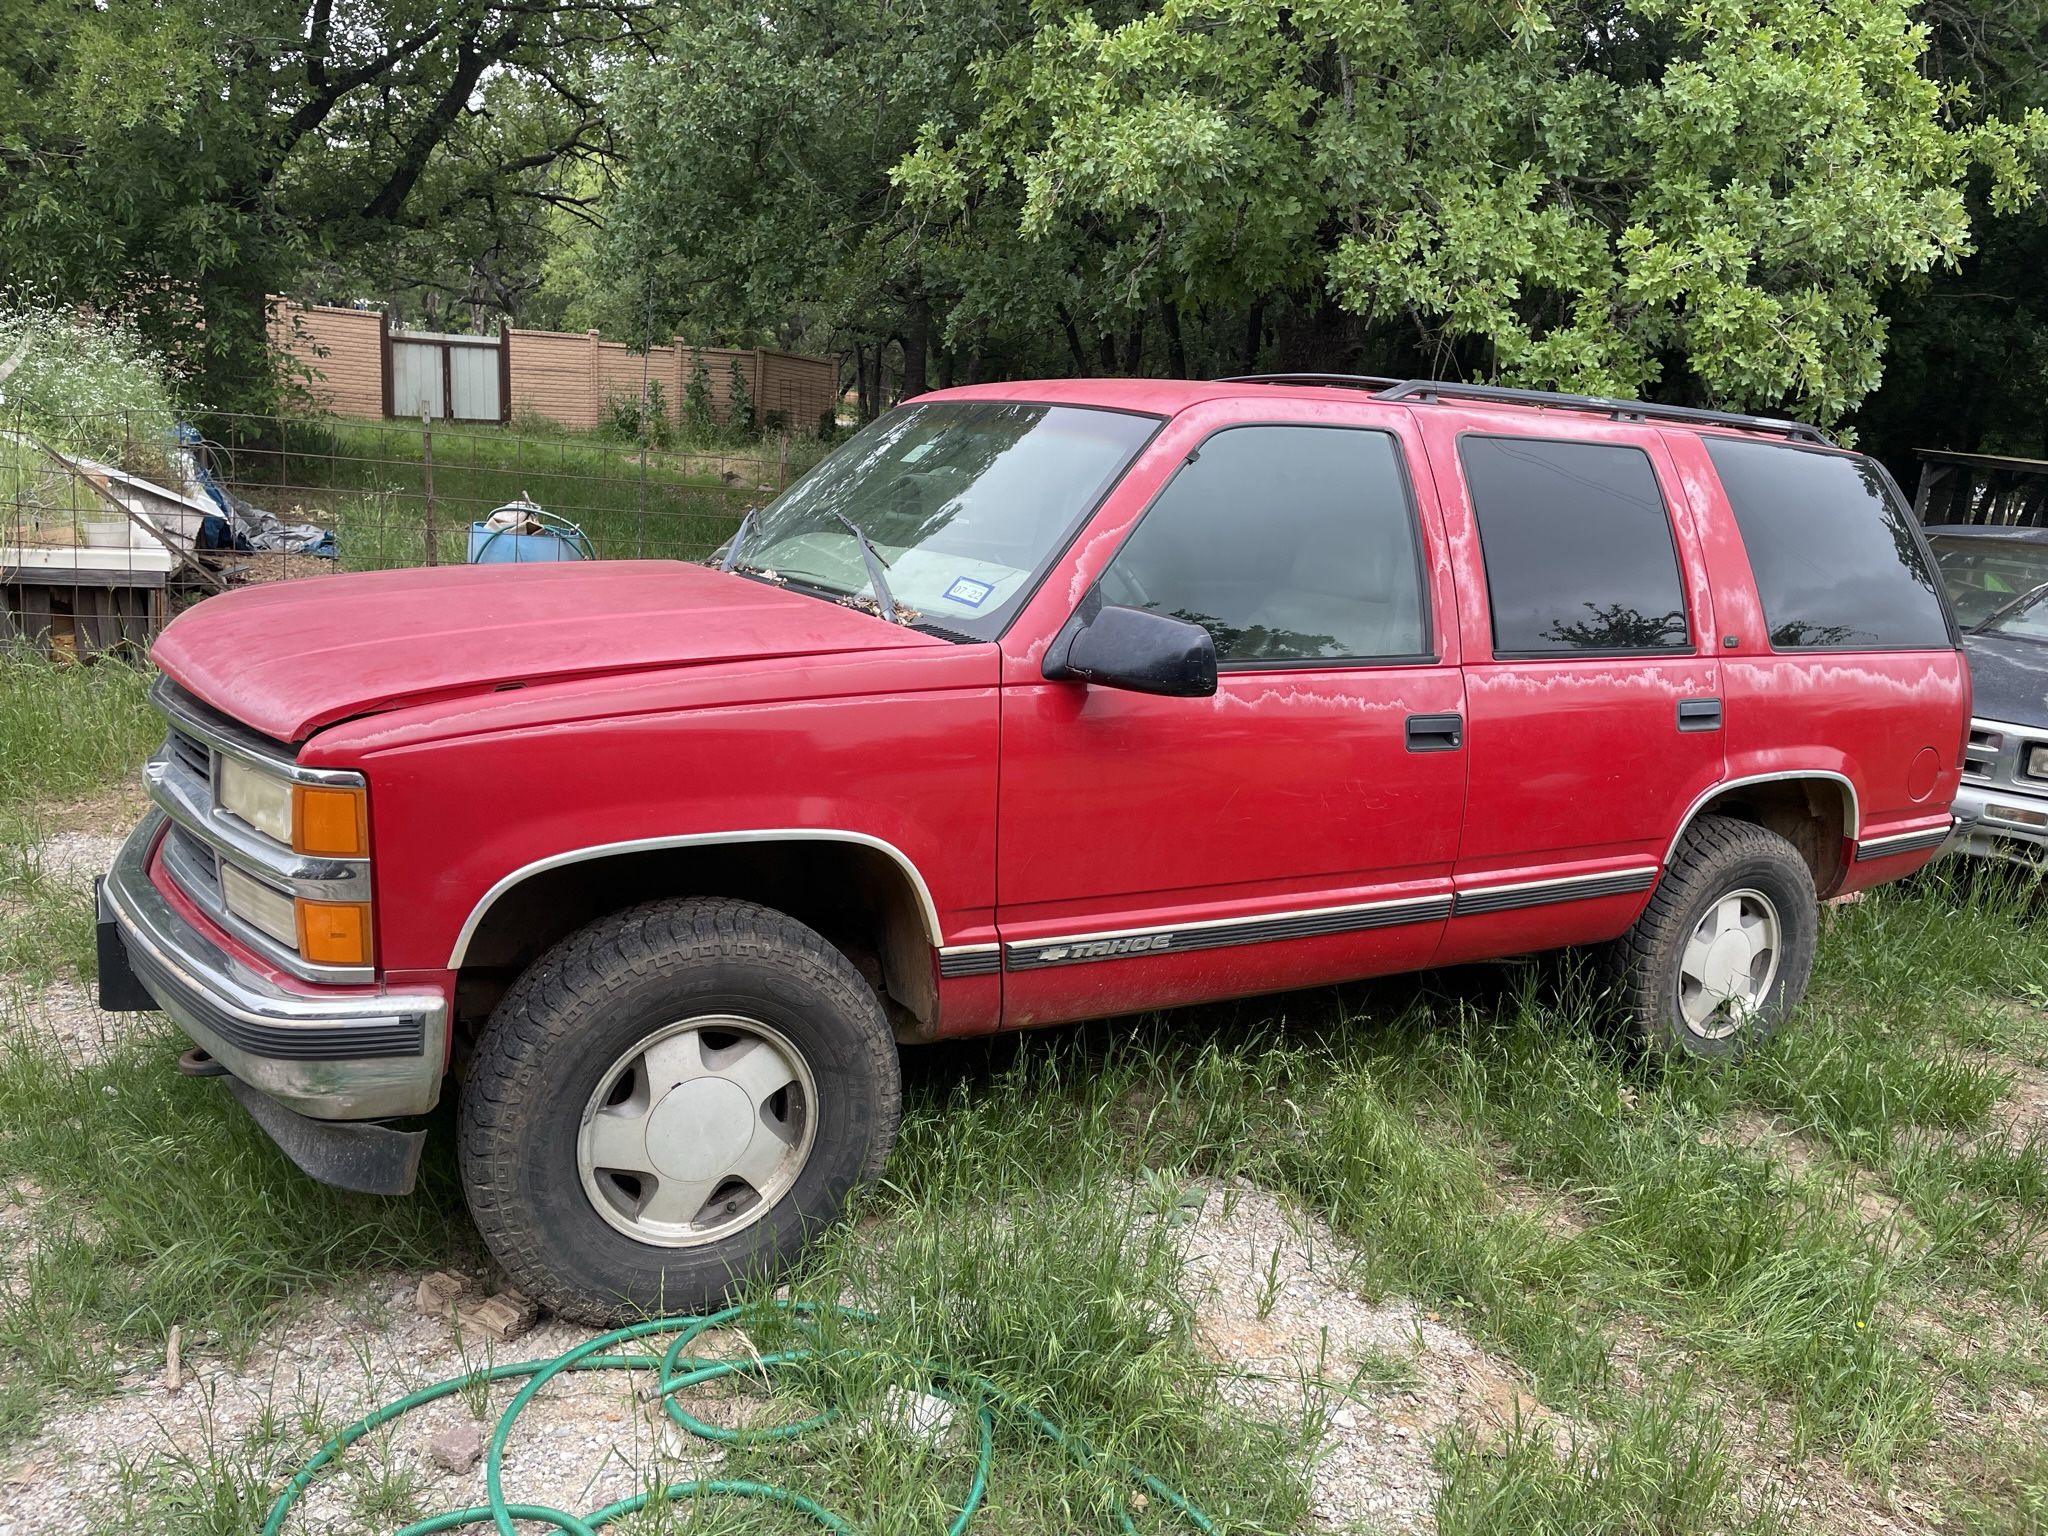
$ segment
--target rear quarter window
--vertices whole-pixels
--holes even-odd
[[[1954,644],[1941,590],[1912,517],[1873,462],[1861,457],[1711,436],[1702,438],[1732,508],[1753,570],[1773,650],[1936,649]]]

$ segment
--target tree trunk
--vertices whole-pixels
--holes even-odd
[[[929,299],[921,295],[908,306],[902,343],[904,362],[903,383],[900,398],[906,401],[928,391],[927,370],[931,316]]]
[[[1088,367],[1084,348],[1075,322],[1071,314],[1064,305],[1057,305],[1056,313],[1063,329],[1070,353],[1074,373],[1078,375],[1088,373]]]
[[[1126,334],[1121,351],[1119,372],[1127,376],[1134,376],[1138,374],[1142,360],[1145,331],[1144,317],[1141,312]]]
[[[1163,300],[1161,304],[1161,315],[1167,343],[1170,374],[1177,378],[1188,378],[1189,372],[1186,351],[1180,323],[1180,312],[1177,303],[1171,300]]]
[[[884,379],[884,358],[887,346],[886,340],[877,340],[869,359],[869,381],[866,392],[867,396],[866,412],[864,419],[871,420],[881,414],[886,404],[883,397]]]
[[[1258,365],[1264,327],[1264,299],[1254,300],[1248,313],[1244,339],[1241,372],[1248,374],[1255,372]]]

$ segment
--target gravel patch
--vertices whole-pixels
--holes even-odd
[[[36,859],[46,878],[89,890],[94,879],[108,871],[126,838],[126,830],[116,834],[74,830],[55,833],[39,842]]]
[[[219,1463],[237,1469],[265,1506],[296,1466],[333,1432],[386,1402],[433,1382],[499,1363],[552,1357],[595,1335],[572,1325],[548,1321],[507,1345],[460,1338],[449,1319],[419,1314],[414,1303],[421,1276],[388,1277],[310,1302],[275,1341],[237,1366],[187,1342],[179,1391],[170,1391],[163,1359],[127,1361],[118,1395],[60,1413],[0,1471],[0,1536],[79,1536],[107,1515],[126,1468],[143,1468],[142,1485],[174,1483],[193,1467]],[[580,1512],[645,1489],[658,1468],[664,1482],[708,1471],[722,1459],[716,1446],[676,1432],[657,1407],[637,1399],[647,1373],[593,1372],[559,1376],[521,1413],[504,1461],[507,1498]],[[484,1437],[522,1382],[513,1380],[425,1405],[352,1447],[339,1470],[319,1478],[298,1502],[289,1532],[385,1532],[421,1512],[477,1506],[485,1500],[483,1466],[447,1470],[447,1448],[480,1427]],[[712,1391],[693,1404],[713,1423],[747,1418],[754,1401],[741,1389]],[[743,1338],[703,1338],[694,1354],[742,1352]]]
[[[157,1015],[141,1013],[108,1013],[99,1009],[89,985],[62,979],[37,989],[17,985],[0,995],[0,1035],[50,1044],[69,1066],[77,1068],[98,1063],[121,1041],[157,1029]]]
[[[1512,1369],[1441,1318],[1404,1300],[1366,1303],[1347,1284],[1351,1251],[1320,1222],[1301,1216],[1265,1190],[1241,1183],[1207,1187],[1200,1211],[1184,1230],[1185,1285],[1197,1313],[1197,1338],[1214,1359],[1239,1374],[1225,1381],[1225,1396],[1253,1414],[1285,1422],[1320,1413],[1324,1428],[1311,1476],[1311,1517],[1317,1529],[1428,1533],[1441,1483],[1432,1461],[1435,1443],[1456,1428],[1497,1441],[1517,1424],[1551,1433],[1562,1447],[1584,1431],[1543,1405]]]

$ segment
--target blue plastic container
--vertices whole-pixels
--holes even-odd
[[[483,521],[470,525],[468,563],[541,563],[595,559],[594,550],[582,530],[567,520],[536,509],[526,515],[543,526],[539,532],[491,531]]]

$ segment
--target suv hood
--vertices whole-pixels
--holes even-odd
[[[2048,645],[2036,640],[1990,634],[1965,634],[1963,644],[1969,661],[1973,688],[1973,716],[2035,727],[2048,725]]]
[[[693,564],[665,560],[458,566],[303,579],[240,590],[201,602],[166,627],[151,652],[164,674],[208,704],[273,739],[294,742],[340,720],[427,697],[459,695],[504,684],[719,662],[909,648],[948,644],[862,612]]]

